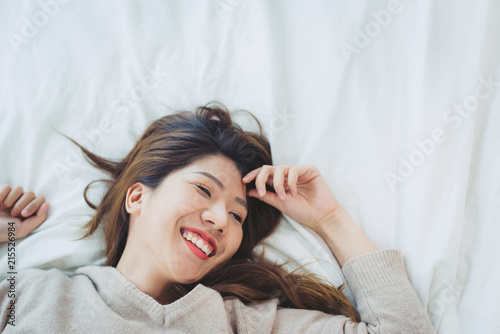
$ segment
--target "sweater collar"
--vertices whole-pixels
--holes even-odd
[[[215,319],[220,317],[220,307],[224,308],[223,299],[219,293],[201,284],[197,284],[193,289],[184,296],[172,303],[166,305],[162,305],[153,298],[142,291],[119,272],[116,268],[109,266],[86,266],[75,271],[75,275],[81,274],[87,276],[93,283],[98,293],[104,302],[118,314],[122,316],[134,311],[132,309],[139,310],[142,315],[138,314],[136,316],[148,316],[154,322],[160,325],[167,326],[183,317],[203,310],[204,316],[210,315]]]

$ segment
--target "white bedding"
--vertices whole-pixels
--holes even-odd
[[[500,268],[499,255],[500,215],[500,42],[500,3],[494,0],[468,1],[244,1],[240,0],[188,1],[109,1],[43,0],[39,1],[0,1],[0,181],[45,195],[52,205],[48,220],[30,236],[16,244],[16,269],[57,267],[69,273],[79,266],[103,263],[103,243],[99,236],[90,240],[72,241],[94,212],[83,202],[83,188],[91,181],[106,176],[92,168],[73,145],[55,132],[54,128],[78,140],[95,153],[111,158],[123,158],[150,121],[169,113],[193,108],[217,99],[231,108],[244,108],[259,116],[271,141],[276,164],[314,164],[321,170],[339,199],[379,248],[401,248],[408,268],[408,274],[439,333],[500,333]],[[317,257],[322,261],[307,267],[338,285],[343,282],[339,268],[323,240],[287,217],[277,233],[266,242],[270,259],[298,259],[298,265]],[[0,275],[7,275],[6,244],[0,245]],[[102,186],[95,186],[95,202],[103,192]]]

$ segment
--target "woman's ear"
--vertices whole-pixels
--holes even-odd
[[[143,183],[137,182],[128,189],[126,196],[126,210],[129,214],[138,216],[140,214],[143,201],[145,195],[146,187]]]

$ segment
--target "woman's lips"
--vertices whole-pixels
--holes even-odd
[[[191,242],[187,240],[183,237],[181,235],[181,237],[187,244],[187,245],[194,254],[201,259],[206,260],[210,258],[209,256],[208,256],[201,250],[195,245]]]
[[[189,231],[197,234],[203,238],[207,243],[209,243],[213,250],[211,255],[210,253],[210,257],[214,256],[217,252],[217,245],[215,240],[211,235],[204,231],[196,228],[190,227],[181,227],[180,231],[181,237],[184,232]]]

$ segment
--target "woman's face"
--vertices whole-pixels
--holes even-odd
[[[215,267],[224,264],[233,256],[240,246],[243,237],[242,226],[247,214],[246,201],[246,188],[242,181],[242,176],[233,161],[223,156],[206,156],[186,167],[170,173],[156,190],[152,191],[141,183],[137,183],[130,188],[127,194],[127,210],[130,214],[130,229],[126,249],[123,256],[134,256],[138,266],[166,284],[175,282],[189,284],[200,280]]]

